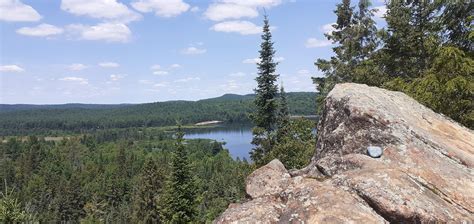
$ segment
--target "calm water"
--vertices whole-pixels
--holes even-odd
[[[222,126],[218,127],[206,129],[202,129],[186,130],[185,138],[190,139],[213,139],[217,141],[226,143],[223,147],[227,148],[234,159],[238,157],[242,159],[245,158],[250,161],[249,157],[249,153],[252,147],[251,142],[252,138],[251,127],[249,126]]]

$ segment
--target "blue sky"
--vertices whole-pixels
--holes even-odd
[[[1,27],[0,54],[0,103],[58,104],[63,103],[137,103],[182,99],[193,100],[219,96],[225,93],[248,94],[255,88],[256,65],[255,60],[258,56],[263,9],[269,14],[276,51],[276,60],[280,61],[277,71],[287,91],[315,91],[310,77],[321,75],[312,63],[318,58],[328,58],[332,55],[331,44],[325,40],[324,35],[336,19],[333,13],[337,0],[215,0],[211,1],[181,0],[0,0],[0,23]],[[379,16],[383,13],[383,4],[381,0],[373,2],[373,7],[380,7]],[[377,18],[378,23],[383,23],[382,18]]]

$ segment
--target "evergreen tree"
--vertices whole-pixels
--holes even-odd
[[[171,164],[171,173],[168,181],[167,182],[165,197],[164,201],[163,217],[166,222],[175,223],[188,223],[194,220],[196,214],[195,205],[196,188],[195,187],[194,178],[191,172],[191,168],[189,164],[186,151],[183,142],[184,133],[181,130],[180,126],[176,135],[176,143]]]
[[[468,53],[472,53],[474,50],[474,33],[473,29],[474,11],[474,3],[469,0],[459,0],[457,1],[445,1],[444,5],[444,10],[439,18],[439,22],[443,28],[443,33],[445,37],[445,43],[451,44]]]
[[[277,141],[282,138],[283,135],[285,135],[287,129],[290,122],[290,117],[288,104],[287,100],[287,96],[282,83],[280,90],[279,106],[278,113],[278,122],[277,137]]]
[[[313,129],[315,125],[313,121],[301,118],[302,119],[296,119],[291,121],[287,127],[285,127],[285,135],[282,135],[277,143],[274,148],[268,156],[272,159],[275,158],[279,159],[285,166],[288,169],[299,169],[303,167],[308,164],[315,150],[316,138],[313,132]]]
[[[470,128],[474,128],[474,95],[474,60],[468,56],[461,50],[455,47],[442,47],[439,50],[430,69],[421,77],[409,81],[399,78],[393,80],[386,84],[388,88],[405,92],[420,102],[431,108],[435,111],[446,115]]]
[[[7,184],[5,182],[5,192],[0,192],[0,223],[22,223],[30,221],[29,218],[28,214],[21,208],[21,205],[17,198],[13,195],[13,191],[9,191],[7,187],[6,188]]]
[[[159,169],[157,165],[155,160],[151,157],[147,158],[147,159],[139,177],[139,181],[137,184],[137,189],[134,196],[133,201],[133,218],[134,222],[139,223],[147,223],[145,224],[159,223],[161,222],[160,215],[161,206],[163,206],[159,204],[159,196],[162,190],[164,179],[163,171]]]
[[[330,60],[318,59],[315,63],[318,69],[322,71],[325,77],[321,77],[313,78],[313,82],[317,85],[317,89],[319,93],[318,100],[318,108],[321,108],[322,103],[329,91],[333,88],[336,83],[345,82],[355,82],[373,84],[373,77],[367,77],[367,71],[376,69],[374,63],[367,63],[367,61],[378,47],[379,43],[377,36],[377,29],[373,18],[374,9],[369,9],[370,5],[370,1],[366,0],[360,0],[358,5],[359,9],[356,13],[354,8],[351,4],[351,0],[344,0],[336,6],[335,14],[337,15],[337,22],[333,25],[334,31],[326,34],[327,39],[332,41],[336,46],[333,47],[334,56]]]
[[[278,74],[275,73],[278,62],[274,61],[275,50],[273,46],[272,35],[270,29],[269,20],[266,14],[264,18],[263,34],[261,36],[262,40],[260,52],[260,61],[257,65],[258,71],[258,75],[256,79],[257,83],[257,88],[255,89],[256,97],[254,102],[257,110],[250,116],[255,125],[253,132],[254,137],[252,142],[255,146],[250,154],[252,159],[258,166],[264,164],[263,158],[271,149],[273,140],[272,133],[277,127],[277,116],[278,104],[277,100],[278,88],[276,84]]]
[[[387,22],[387,31],[385,35],[385,45],[383,49],[384,58],[383,63],[386,72],[390,77],[413,78],[419,77],[429,68],[437,49],[440,44],[439,35],[439,27],[435,21],[434,17],[438,14],[441,5],[436,1],[390,1],[387,5],[387,13],[385,18]]]
[[[257,88],[255,89],[256,97],[254,102],[256,106],[256,112],[252,115],[252,119],[256,126],[263,128],[267,131],[273,131],[276,127],[276,113],[278,106],[276,99],[277,98],[278,90],[276,83],[278,76],[276,73],[276,67],[278,63],[274,61],[275,50],[274,50],[268,17],[265,14],[264,20],[263,33],[261,37],[262,39],[260,54],[260,61],[257,65],[258,69],[258,75],[256,79],[257,83]]]

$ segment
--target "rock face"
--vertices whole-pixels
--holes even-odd
[[[318,141],[315,153],[309,165],[304,169],[289,173],[279,161],[275,160],[255,171],[248,177],[246,188],[251,200],[241,204],[233,204],[214,222],[219,223],[384,223],[392,222],[419,223],[437,223],[441,222],[474,223],[474,132],[442,115],[435,113],[404,94],[358,84],[338,84],[328,95],[323,113],[318,124]],[[383,153],[379,156],[370,157],[368,147],[379,147]]]

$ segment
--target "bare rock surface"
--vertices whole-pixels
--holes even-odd
[[[246,190],[247,194],[254,198],[260,197],[260,196],[276,194],[284,190],[288,186],[291,177],[290,175],[284,166],[280,161],[275,159],[266,165],[255,171],[248,176],[246,182]]]
[[[390,222],[401,223],[474,223],[474,132],[442,115],[435,113],[404,94],[359,84],[337,84],[327,97],[324,110],[318,124],[318,141],[315,152],[310,164],[304,169],[289,173],[279,161],[275,160],[255,171],[248,177],[246,190],[252,200],[242,204],[233,204],[214,222],[219,223],[385,223]],[[384,153],[379,157],[374,158],[368,155],[368,147],[380,147]]]

